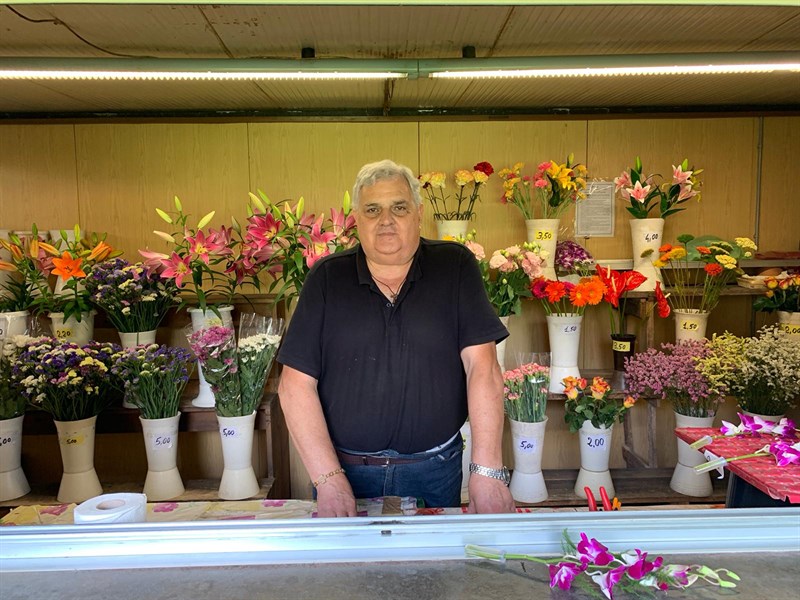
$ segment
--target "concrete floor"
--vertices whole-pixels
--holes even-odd
[[[558,600],[571,600],[591,597],[575,591],[550,590],[546,567],[526,562],[524,570],[519,562],[510,562],[506,565],[473,560],[465,561],[358,563],[169,569],[46,572],[38,573],[0,573],[0,600],[108,600],[179,600],[255,600],[266,599],[299,600],[368,600],[376,599],[399,600],[503,600],[551,598]],[[665,556],[665,562],[683,564],[702,563],[714,568],[729,568],[743,579],[735,590],[722,590],[697,583],[686,591],[670,591],[668,595],[658,594],[653,598],[700,599],[736,598],[742,600],[800,600],[800,551],[789,554],[753,553]],[[621,600],[626,596],[614,595]]]

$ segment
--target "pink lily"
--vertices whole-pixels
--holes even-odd
[[[645,200],[650,191],[651,187],[652,186],[648,185],[642,187],[641,182],[637,181],[633,188],[630,189],[630,196],[640,203],[644,203]]]
[[[336,237],[339,238],[346,234],[349,238],[349,233],[352,232],[355,227],[355,217],[352,215],[345,215],[343,210],[332,209],[331,210],[331,216],[332,230]]]
[[[246,239],[251,242],[259,242],[263,244],[271,243],[277,234],[280,228],[280,222],[275,219],[271,212],[263,215],[254,215],[249,218],[246,230]]]
[[[215,248],[214,253],[221,256],[226,256],[232,254],[233,250],[230,248],[232,239],[233,231],[233,227],[226,227],[222,225],[219,230],[210,229],[207,238],[207,244],[211,247]]]
[[[673,185],[677,184],[680,185],[685,183],[689,181],[693,171],[683,171],[681,165],[678,166],[672,165],[673,169]]]
[[[623,171],[619,177],[614,178],[615,187],[615,191],[619,192],[622,189],[630,186],[632,182],[628,171]]]
[[[169,258],[167,254],[146,250],[139,250],[140,255],[146,259],[143,263],[148,272],[153,272],[160,273],[165,266]]]
[[[164,263],[166,267],[160,276],[165,279],[174,279],[177,287],[182,287],[184,277],[191,274],[191,270],[189,257],[180,257],[177,253],[173,252],[171,256]]]
[[[186,229],[184,238],[189,247],[189,251],[191,255],[198,257],[201,261],[207,265],[209,264],[209,254],[217,251],[223,247],[208,236],[207,238],[202,230],[198,230],[194,236],[190,235],[190,231]]]
[[[309,268],[320,258],[331,253],[327,244],[336,238],[335,234],[330,232],[326,233],[322,232],[321,227],[322,227],[323,215],[313,224],[308,238],[304,237],[300,240],[305,249],[302,253]]]
[[[681,186],[677,201],[687,200],[697,195],[700,193],[694,190],[690,184],[685,184]]]

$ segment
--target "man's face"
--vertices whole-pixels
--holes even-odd
[[[361,188],[359,207],[354,213],[361,243],[367,257],[373,262],[383,264],[404,264],[409,261],[416,251],[419,244],[419,237],[422,212],[422,205],[416,207],[409,187],[402,177],[379,181],[373,185]]]

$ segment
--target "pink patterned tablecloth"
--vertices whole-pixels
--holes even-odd
[[[781,467],[777,465],[773,456],[765,456],[731,462],[727,466],[730,472],[762,491],[774,499],[800,505],[800,465],[794,464]],[[714,439],[712,443],[702,448],[719,457],[730,458],[755,452],[774,440],[771,436],[749,435],[745,436],[733,436]],[[707,435],[713,436],[721,434],[718,428],[678,428],[674,430],[677,437],[690,444]]]

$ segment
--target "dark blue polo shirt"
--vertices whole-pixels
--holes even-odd
[[[366,453],[390,449],[403,453],[422,452],[445,442],[456,433],[467,417],[466,378],[459,353],[466,347],[504,339],[508,334],[489,302],[474,255],[461,244],[422,239],[396,304],[392,305],[373,282],[361,246],[319,260],[308,275],[277,360],[316,379],[322,407],[334,446]]]

